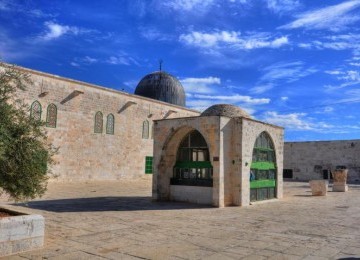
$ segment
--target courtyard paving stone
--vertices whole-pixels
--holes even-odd
[[[26,203],[15,204],[8,201],[4,197],[0,198],[0,205],[13,210],[42,215],[46,218],[45,245],[42,249],[3,258],[12,260],[27,259],[241,259],[294,259],[319,260],[323,259],[360,258],[360,186],[351,185],[348,193],[329,192],[326,197],[312,197],[308,183],[296,182],[284,182],[284,198],[267,203],[255,203],[247,207],[229,207],[221,209],[178,202],[152,202],[151,197],[151,176],[139,180],[104,181],[77,183],[65,183],[51,182],[43,198]]]

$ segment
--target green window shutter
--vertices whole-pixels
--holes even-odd
[[[145,159],[145,174],[152,174],[153,172],[153,157],[149,156],[146,156]]]

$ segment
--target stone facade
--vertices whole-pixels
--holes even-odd
[[[202,116],[195,117],[160,120],[155,121],[154,136],[154,164],[153,187],[153,199],[158,200],[170,200],[175,198],[171,193],[174,188],[170,184],[170,179],[173,174],[173,169],[177,156],[177,150],[181,141],[187,134],[193,130],[199,131],[206,141],[209,151],[211,164],[213,168],[213,177],[212,198],[204,194],[202,200],[202,204],[207,204],[219,207],[234,205],[241,206],[250,205],[250,168],[252,160],[253,151],[256,139],[262,132],[268,133],[273,141],[276,159],[276,198],[282,198],[282,188],[283,184],[282,180],[283,150],[283,128],[263,123],[262,122],[242,117],[232,118],[221,116]],[[182,201],[190,201],[188,191],[188,187],[181,189],[181,186],[176,188],[176,194],[175,199]],[[195,193],[196,187],[192,187],[192,193]],[[196,202],[195,196],[192,202]],[[199,191],[203,188],[199,186]]]
[[[38,101],[42,107],[41,119],[45,121],[47,114],[47,107],[51,104],[55,104],[57,108],[57,123],[55,128],[47,127],[48,139],[60,150],[54,158],[57,163],[52,168],[52,172],[57,176],[54,180],[65,181],[75,181],[92,179],[97,180],[113,180],[123,178],[136,178],[145,175],[145,156],[152,156],[153,150],[152,128],[153,120],[158,119],[194,116],[199,115],[197,111],[155,100],[97,86],[36,71],[18,67],[18,69],[28,73],[34,83],[25,91],[18,91],[18,97],[24,100],[30,106],[34,101]],[[94,133],[94,121],[95,115],[99,110],[102,114],[103,122],[103,132],[99,133]],[[107,115],[114,114],[114,134],[106,134]],[[148,140],[142,137],[143,123],[146,119],[149,123],[150,134]]]
[[[306,181],[316,179],[331,179],[331,173],[337,168],[342,168],[346,167],[348,170],[348,175],[347,182],[357,183],[360,182],[360,140],[347,140],[345,141],[326,141],[304,142],[286,142],[284,148],[284,166],[285,172],[292,173],[292,178],[296,180],[302,180]]]

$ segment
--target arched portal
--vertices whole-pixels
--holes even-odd
[[[213,187],[213,175],[208,146],[204,138],[199,131],[193,130],[184,137],[181,142],[178,149],[177,153],[176,162],[173,169],[173,175],[171,179],[171,185],[203,186],[208,187]]]
[[[262,132],[257,138],[253,149],[253,153],[250,174],[250,201],[257,201],[275,198],[276,196],[276,162],[274,146],[272,141],[268,133]]]

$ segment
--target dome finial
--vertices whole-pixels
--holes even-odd
[[[163,61],[161,58],[159,61],[159,70],[161,73],[162,69],[162,65]]]

